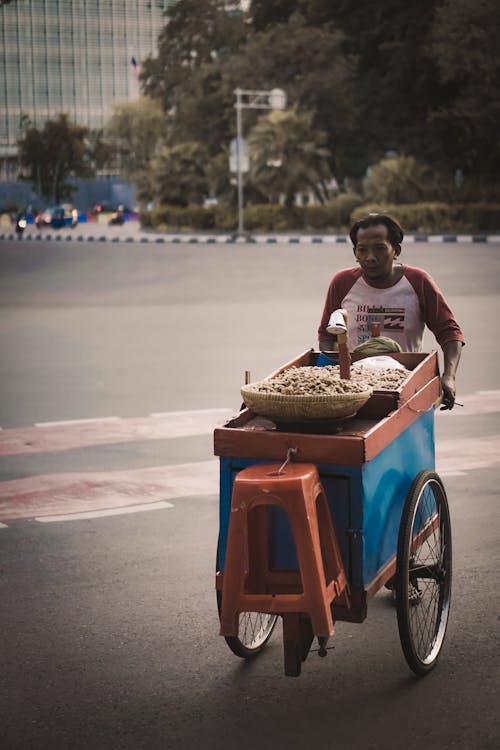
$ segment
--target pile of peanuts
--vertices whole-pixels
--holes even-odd
[[[251,388],[254,392],[287,395],[335,395],[365,392],[369,390],[396,390],[409,375],[409,371],[392,368],[377,369],[361,366],[351,369],[351,379],[341,379],[339,365],[319,367],[314,366],[292,367],[275,377],[258,383],[252,384]]]
[[[340,379],[339,366],[327,366],[323,367],[307,366],[305,367],[291,367],[276,377],[252,385],[252,390],[262,393],[289,395],[333,395],[366,392],[372,388],[357,374],[353,372],[350,380]]]
[[[410,375],[410,371],[405,368],[388,367],[386,368],[375,368],[359,364],[355,367],[355,371],[360,371],[360,377],[374,390],[386,390],[391,391],[398,390]]]

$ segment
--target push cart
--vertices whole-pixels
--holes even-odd
[[[335,621],[364,622],[369,600],[385,585],[394,591],[401,646],[410,669],[422,676],[435,666],[444,640],[450,607],[452,556],[449,508],[443,483],[435,471],[434,410],[441,393],[437,352],[427,353],[394,353],[390,355],[411,372],[398,391],[374,391],[362,409],[345,420],[321,420],[311,424],[281,424],[262,420],[246,408],[214,432],[214,453],[220,457],[220,511],[216,574],[216,589],[222,636],[235,654],[249,660],[261,652],[272,635],[278,616],[283,619],[284,674],[297,677],[316,637],[320,655],[326,655],[327,640],[333,635]],[[309,349],[271,375],[276,376],[288,368],[316,365],[319,353]]]

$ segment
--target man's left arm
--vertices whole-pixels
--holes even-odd
[[[441,379],[442,393],[442,410],[450,410],[454,407],[456,387],[455,383],[457,370],[461,355],[461,351],[464,344],[464,337],[459,325],[453,313],[438,286],[428,273],[418,269],[419,279],[422,283],[421,291],[425,314],[425,323],[435,336],[443,351],[444,365]],[[416,286],[418,290],[418,282]]]

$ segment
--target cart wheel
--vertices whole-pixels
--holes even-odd
[[[446,493],[440,477],[434,471],[424,470],[417,475],[409,491],[403,511],[398,538],[397,565],[395,582],[398,625],[401,645],[409,667],[418,675],[424,675],[435,666],[445,637],[450,605],[452,566],[451,524]]]
[[[248,659],[254,657],[260,653],[270,638],[279,616],[267,613],[247,612],[241,612],[239,618],[239,636],[225,636],[226,642],[233,653],[242,658]],[[217,590],[217,603],[219,614],[221,610],[221,592]]]

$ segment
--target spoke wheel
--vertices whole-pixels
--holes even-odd
[[[435,666],[445,638],[450,606],[452,566],[451,528],[449,510],[445,489],[439,476],[434,472],[426,470],[417,475],[409,491],[403,512],[399,532],[395,586],[398,624],[401,645],[409,667],[418,675],[425,675]]]
[[[253,657],[260,653],[267,643],[271,636],[279,616],[267,613],[247,612],[242,612],[239,616],[239,636],[225,636],[226,642],[233,653],[242,658],[248,659]],[[217,602],[219,614],[221,610],[221,592],[217,591]]]

